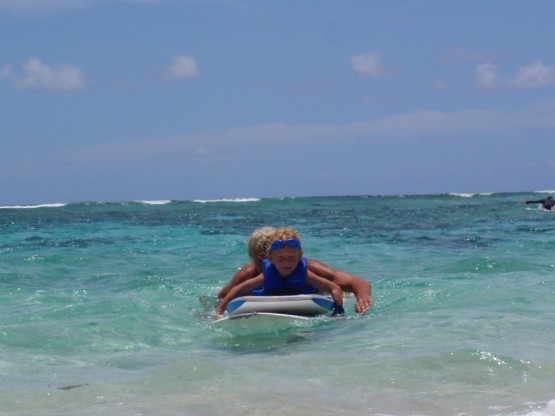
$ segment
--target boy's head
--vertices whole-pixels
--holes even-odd
[[[272,240],[272,236],[276,231],[276,229],[272,227],[261,227],[263,228],[256,229],[249,237],[247,241],[248,254],[252,261],[256,264],[260,263],[267,256],[268,248]]]
[[[300,237],[297,232],[290,228],[286,227],[277,230],[273,233],[270,244],[268,248],[268,258],[275,266],[281,276],[286,277],[290,275],[296,268],[303,254]]]

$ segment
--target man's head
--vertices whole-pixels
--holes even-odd
[[[266,258],[269,245],[271,242],[272,237],[276,230],[275,228],[271,227],[261,227],[263,228],[256,229],[249,237],[247,241],[248,253],[249,256],[254,263],[258,265],[264,258]]]

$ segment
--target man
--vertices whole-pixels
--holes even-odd
[[[371,285],[369,282],[362,278],[340,270],[333,269],[324,263],[314,259],[307,259],[308,269],[309,271],[336,284],[345,292],[349,292],[354,294],[356,299],[355,308],[355,312],[362,314],[366,313],[373,303]],[[262,260],[266,258],[271,237],[276,230],[271,227],[264,227],[254,231],[247,240],[248,252],[252,262],[246,264],[235,274],[231,280],[218,294],[218,299],[223,299],[232,288],[250,279],[254,278],[262,273]]]
[[[527,204],[538,203],[542,204],[543,209],[548,210],[554,210],[555,206],[555,201],[551,196],[547,196],[549,197],[540,200],[528,201],[521,201],[522,204]]]

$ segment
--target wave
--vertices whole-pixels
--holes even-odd
[[[249,202],[257,202],[261,200],[258,198],[235,198],[233,199],[226,199],[206,200],[194,200],[191,202],[202,203],[208,203],[227,202],[236,202],[240,203]]]
[[[490,196],[494,194],[495,193],[489,192],[491,193],[448,193],[448,195],[466,198],[470,198],[476,196]]]
[[[148,205],[164,205],[169,204],[173,202],[172,200],[136,200],[135,203],[138,203]]]
[[[240,203],[259,202],[262,198],[222,198],[219,199],[171,200],[173,199],[148,200],[135,200],[115,202],[107,201],[96,201],[63,203],[49,203],[22,205],[8,205],[0,206],[0,209],[26,209],[49,208],[58,208],[79,205],[88,206],[93,205],[127,205],[132,204],[155,205],[165,205],[174,203],[189,202],[205,204],[206,203]],[[312,197],[308,196],[303,198],[361,198],[365,199],[376,198],[398,198],[447,196],[463,198],[484,197],[508,194],[532,193],[537,194],[555,194],[555,190],[540,190],[536,191],[499,193],[497,192],[453,192],[434,194],[407,194],[359,195],[341,196],[337,195],[331,196],[316,196]],[[282,197],[267,198],[281,201],[290,200],[294,200],[300,197]]]
[[[0,209],[27,209],[48,208],[55,208],[64,207],[68,204],[64,203],[50,203],[52,204],[48,204],[26,205],[20,205],[4,206],[0,206]]]

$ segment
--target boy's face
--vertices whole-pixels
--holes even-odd
[[[294,271],[298,264],[302,256],[300,248],[291,248],[285,245],[283,248],[270,252],[268,257],[271,262],[275,265],[281,277],[287,277]]]

